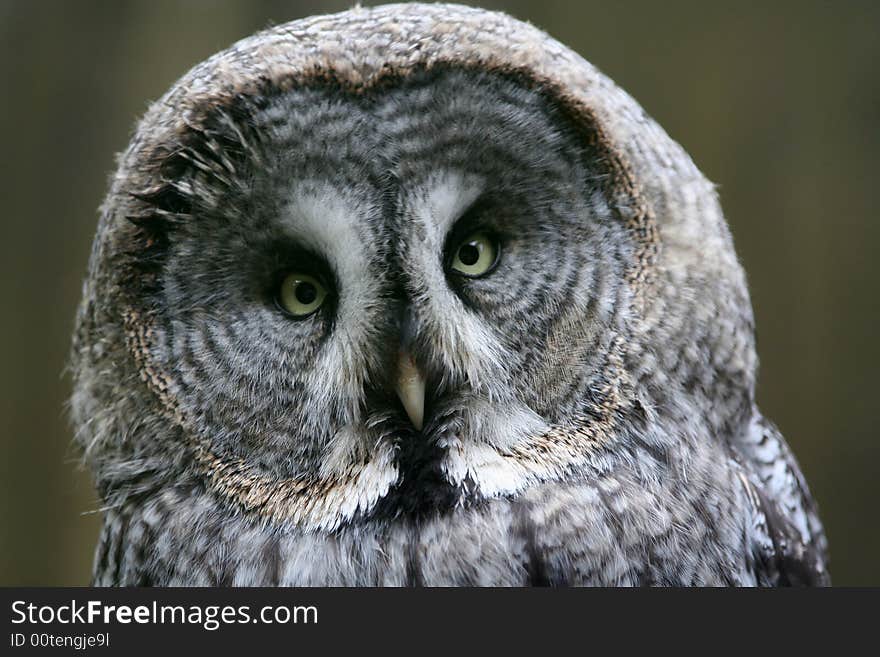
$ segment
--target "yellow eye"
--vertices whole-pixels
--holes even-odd
[[[486,274],[493,269],[498,260],[499,248],[497,242],[485,233],[473,233],[458,246],[453,254],[450,266],[453,270],[468,277],[476,278]]]
[[[278,302],[282,309],[297,318],[303,318],[315,312],[323,303],[327,295],[327,291],[324,285],[314,277],[301,273],[295,272],[287,275],[282,282],[278,294]]]

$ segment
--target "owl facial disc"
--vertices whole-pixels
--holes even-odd
[[[399,352],[397,375],[395,389],[411,422],[416,430],[421,431],[423,425],[424,413],[425,383],[424,378],[419,370],[410,353],[404,349]]]

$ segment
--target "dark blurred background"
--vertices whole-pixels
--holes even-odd
[[[720,187],[723,204],[750,281],[762,364],[758,396],[762,408],[782,429],[799,459],[820,506],[830,539],[834,583],[880,585],[880,448],[876,416],[880,268],[874,259],[880,240],[876,209],[880,148],[880,2],[713,3],[676,1],[572,2],[481,2],[483,7],[503,9],[543,28],[593,62],[639,100]],[[79,469],[64,406],[71,384],[64,371],[73,319],[100,204],[116,153],[125,146],[137,116],[190,66],[255,30],[300,17],[348,8],[353,2],[249,1],[44,2],[0,0],[0,198],[3,230],[0,283],[2,372],[0,385],[0,584],[86,585],[100,518],[88,475]]]

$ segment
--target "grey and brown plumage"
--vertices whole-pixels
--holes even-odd
[[[192,69],[147,111],[120,163],[102,212],[74,337],[73,421],[106,510],[94,568],[96,584],[469,585],[581,584],[827,584],[826,543],[810,494],[783,438],[756,408],[754,326],[746,285],[714,189],[688,157],[634,101],[588,63],[541,31],[500,14],[451,5],[408,4],[362,9],[289,23],[247,38]],[[290,280],[308,285],[293,315],[282,293]],[[470,274],[480,248],[494,257],[478,274]]]

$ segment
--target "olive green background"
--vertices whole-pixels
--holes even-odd
[[[880,148],[880,2],[725,3],[628,1],[612,2],[534,2],[482,2],[537,24],[593,62],[636,97],[720,188],[722,201],[750,282],[757,319],[761,371],[758,395],[762,409],[780,426],[798,456],[820,506],[830,539],[835,584],[880,584],[880,476],[876,407],[880,269],[875,261],[880,232],[875,216]],[[101,199],[117,152],[124,148],[137,116],[191,65],[257,29],[303,16],[346,8],[352,2],[50,2],[0,1],[0,209],[4,234],[0,246],[0,351],[0,584],[68,585],[87,584],[99,520],[88,474],[79,470],[64,407],[70,384],[64,370],[72,323]]]

